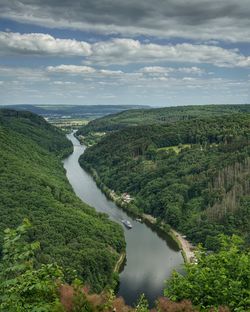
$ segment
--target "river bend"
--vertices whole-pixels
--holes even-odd
[[[133,227],[130,231],[124,227],[126,243],[126,263],[123,270],[120,274],[120,283],[118,296],[119,294],[124,298],[126,303],[133,306],[141,293],[144,293],[148,299],[151,307],[156,298],[163,294],[164,280],[168,279],[174,269],[179,269],[183,263],[183,259],[180,251],[176,249],[176,246],[170,237],[167,242],[161,238],[146,225],[134,220],[123,211],[115,205],[112,201],[108,200],[98,187],[93,179],[85,170],[81,168],[78,162],[79,157],[83,154],[86,148],[84,145],[80,145],[78,140],[74,137],[73,132],[67,136],[74,146],[74,150],[72,154],[64,160],[64,167],[66,170],[67,177],[77,196],[85,202],[96,209],[97,211],[107,213],[113,221],[122,224],[120,220],[125,219],[130,221]]]

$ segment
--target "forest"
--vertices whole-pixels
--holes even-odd
[[[65,273],[65,280],[71,282],[77,274],[92,290],[99,292],[108,285],[112,285],[116,279],[113,270],[121,252],[125,249],[125,242],[122,227],[110,221],[107,215],[95,212],[95,210],[82,202],[74,193],[66,177],[62,162],[62,158],[72,152],[71,142],[67,140],[63,132],[47,123],[43,118],[28,112],[19,112],[3,108],[0,112],[0,217],[0,257],[3,257],[3,233],[6,228],[12,228],[21,224],[24,218],[28,218],[34,227],[27,236],[28,241],[38,240],[40,244],[40,249],[35,258],[35,265],[47,264],[55,262],[63,268]]]
[[[159,108],[155,108],[128,110],[118,113],[109,115],[90,121],[88,125],[80,128],[77,133],[78,136],[83,136],[88,146],[88,142],[94,143],[100,139],[98,135],[94,138],[95,134],[120,130],[130,126],[145,125],[159,124],[172,123],[181,120],[179,121],[194,119],[202,117],[225,116],[235,113],[250,113],[250,105],[246,104],[241,105],[204,105],[167,107]]]
[[[223,116],[210,116],[167,123],[129,127],[103,136],[98,144],[88,148],[80,160],[81,165],[90,170],[94,168],[104,184],[119,194],[127,191],[134,199],[128,208],[140,213],[146,212],[156,216],[158,222],[164,222],[184,233],[196,244],[202,242],[205,248],[198,245],[196,252],[197,263],[184,264],[185,275],[174,272],[172,278],[166,281],[164,293],[156,302],[154,308],[150,310],[145,295],[140,297],[134,307],[126,306],[122,298],[116,298],[112,290],[117,276],[112,273],[121,252],[126,248],[122,228],[109,220],[107,216],[82,203],[75,195],[67,180],[61,161],[72,152],[72,146],[62,131],[48,124],[43,118],[28,112],[0,110],[0,275],[0,310],[4,312],[26,311],[109,312],[113,311],[134,312],[177,312],[214,311],[227,312],[232,311],[245,312],[250,307],[249,278],[250,274],[249,249],[249,209],[250,205],[249,188],[249,157],[250,115],[239,113]]]
[[[42,249],[39,241],[30,241],[29,235],[33,228],[29,220],[25,219],[17,228],[8,228],[4,230],[3,257],[0,263],[0,311],[5,312],[32,312],[36,311],[51,312],[154,312],[187,312],[210,311],[228,312],[232,311],[243,312],[249,311],[250,303],[250,292],[249,288],[250,276],[250,251],[245,249],[243,240],[239,236],[226,237],[222,235],[219,238],[220,247],[218,251],[209,255],[201,246],[196,253],[197,263],[186,264],[184,268],[185,274],[174,272],[172,278],[166,282],[164,294],[156,300],[154,308],[150,310],[146,297],[142,294],[133,307],[127,306],[122,297],[116,298],[112,290],[107,288],[99,295],[89,293],[88,289],[77,276],[70,284],[66,283],[64,268],[56,263],[36,264],[36,254]]]
[[[118,194],[129,193],[134,199],[128,208],[137,213],[147,213],[157,217],[159,222],[163,222],[180,231],[196,244],[201,242],[207,248],[211,250],[219,249],[218,234],[224,233],[228,235],[237,234],[243,236],[248,244],[250,243],[250,199],[249,195],[250,187],[249,183],[250,171],[250,114],[246,113],[249,110],[249,106],[240,106],[245,113],[233,113],[218,116],[212,115],[188,119],[179,120],[179,112],[175,122],[133,126],[129,126],[119,131],[114,131],[106,135],[95,145],[87,149],[80,159],[80,164],[88,169],[95,169],[102,183]],[[229,106],[228,111],[235,108]],[[217,110],[221,109],[220,105]],[[210,110],[209,106],[206,110]]]

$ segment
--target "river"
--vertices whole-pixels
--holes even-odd
[[[120,220],[125,219],[130,221],[133,227],[131,230],[124,227],[124,231],[126,242],[126,263],[120,275],[120,283],[118,295],[120,295],[124,298],[126,303],[133,306],[142,292],[145,294],[151,306],[157,297],[163,295],[164,280],[168,279],[174,269],[180,269],[183,262],[182,256],[175,243],[171,238],[164,240],[144,224],[134,220],[123,211],[115,205],[112,201],[108,200],[98,187],[92,177],[83,169],[79,165],[78,160],[81,154],[83,154],[86,148],[84,145],[80,145],[73,133],[66,136],[74,144],[74,151],[69,157],[64,160],[64,167],[66,170],[67,177],[78,197],[98,211],[107,213],[113,221],[122,224]]]

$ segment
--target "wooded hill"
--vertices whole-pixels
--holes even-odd
[[[195,243],[203,242],[208,249],[217,249],[217,234],[222,233],[230,234],[237,233],[246,237],[249,244],[250,222],[250,185],[249,181],[250,173],[250,114],[237,113],[216,117],[193,118],[169,123],[130,127],[117,131],[105,136],[99,143],[87,149],[85,153],[80,159],[81,165],[96,170],[102,182],[110,188],[119,194],[127,192],[136,200],[129,206],[132,210],[151,214],[161,220],[184,233]],[[250,106],[241,106],[242,110],[248,110]],[[196,116],[195,108],[191,108]]]
[[[96,132],[108,132],[123,129],[129,126],[152,124],[159,124],[172,123],[181,120],[188,120],[196,118],[230,115],[233,113],[250,113],[250,104],[244,104],[242,105],[206,105],[170,107],[151,109],[145,109],[127,110],[119,113],[106,116],[93,120],[86,126],[79,129],[77,133],[78,135],[89,136]]]
[[[108,215],[97,213],[94,209],[83,203],[74,193],[66,177],[61,161],[63,156],[68,155],[72,150],[72,145],[61,131],[48,124],[43,118],[28,112],[19,112],[11,110],[0,110],[0,246],[0,257],[2,256],[3,234],[4,229],[8,227],[15,227],[20,224],[24,218],[28,218],[34,226],[34,230],[29,235],[28,240],[37,240],[41,242],[41,249],[36,258],[37,263],[51,263],[55,262],[63,267],[68,281],[73,279],[76,271],[86,284],[91,285],[95,291],[100,291],[107,285],[113,283],[113,269],[119,257],[119,253],[125,248],[125,244],[122,227],[108,220]]]

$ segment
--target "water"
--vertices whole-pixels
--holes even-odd
[[[80,144],[73,134],[69,134],[67,139],[71,140],[74,146],[74,151],[69,157],[64,160],[64,167],[67,173],[67,177],[75,192],[80,198],[98,211],[107,213],[112,220],[121,224],[121,220],[125,219],[130,221],[133,227],[130,231],[124,226],[124,230],[126,242],[126,256],[127,260],[123,270],[120,274],[120,283],[118,296],[119,294],[124,298],[126,303],[133,306],[142,292],[145,294],[151,306],[156,299],[163,294],[164,281],[170,277],[173,269],[180,269],[183,259],[181,253],[171,238],[166,241],[161,238],[147,226],[130,218],[127,214],[115,205],[112,201],[108,200],[98,187],[93,179],[85,170],[81,168],[78,162],[80,155],[84,153],[86,147]]]

